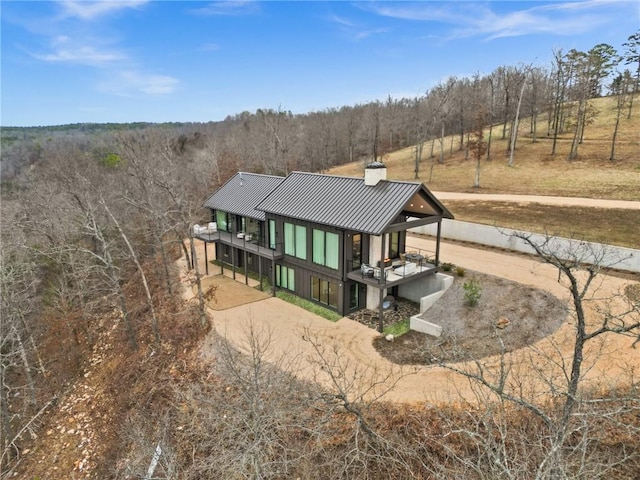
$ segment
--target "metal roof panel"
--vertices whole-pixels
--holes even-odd
[[[239,172],[225,183],[225,184],[207,199],[204,206],[214,209],[228,212],[263,221],[265,220],[265,212],[255,207],[284,180],[284,177],[241,172]]]

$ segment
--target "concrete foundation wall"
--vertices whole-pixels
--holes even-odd
[[[453,276],[438,273],[432,277],[432,292],[419,299],[420,307],[420,313],[410,318],[410,329],[438,337],[442,334],[442,326],[427,321],[421,318],[422,314],[432,306],[450,288],[453,283]]]
[[[369,285],[367,287],[366,308],[372,310],[377,310],[379,306],[380,300],[379,293],[380,295],[380,289]],[[386,289],[384,289],[383,298],[387,295]]]
[[[410,329],[416,331],[440,338],[442,331],[442,327],[433,323],[420,319],[418,315],[410,318]]]
[[[420,312],[421,314],[431,307],[449,288],[453,283],[453,277],[441,273],[437,273],[436,275],[438,282],[438,286],[437,290],[419,299],[420,307]]]
[[[531,254],[536,252],[521,239],[513,236],[514,233],[531,235],[533,241],[541,245],[546,240],[546,236],[517,230],[506,229],[460,221],[444,219],[442,223],[441,238],[459,240]],[[578,252],[581,260],[587,263],[599,263],[600,265],[627,271],[640,272],[640,250],[556,237],[550,237],[550,246],[559,256],[567,258],[570,252]],[[411,232],[435,236],[437,232],[436,225],[428,225],[411,229]]]
[[[441,287],[441,281],[438,277],[440,274],[430,275],[423,279],[405,284],[399,285],[398,290],[398,296],[419,304],[423,297],[439,291]]]

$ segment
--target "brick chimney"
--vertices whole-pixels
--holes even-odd
[[[375,161],[377,162],[372,162],[366,165],[364,175],[365,186],[374,186],[378,184],[382,180],[386,180],[386,167],[383,163]]]

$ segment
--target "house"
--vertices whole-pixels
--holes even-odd
[[[194,230],[195,237],[207,243],[215,243],[216,258],[234,270],[241,268],[257,273],[260,278],[267,276],[274,287],[286,290],[345,315],[363,308],[378,309],[381,320],[388,295],[419,301],[425,291],[424,282],[437,271],[439,262],[440,225],[443,218],[454,217],[422,183],[386,180],[386,166],[378,161],[366,165],[364,178],[343,177],[303,172],[294,172],[284,177],[239,172],[209,197],[204,205],[212,211],[210,226]],[[437,223],[436,251],[427,254],[407,248],[407,229],[433,223]]]

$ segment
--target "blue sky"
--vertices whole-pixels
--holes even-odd
[[[622,43],[640,27],[640,4],[638,0],[435,2],[329,1],[235,1],[207,2],[126,0],[106,2],[68,1],[1,1],[1,122],[4,126],[52,125],[81,122],[186,121],[201,122],[223,120],[227,115],[264,108],[280,108],[300,113],[387,98],[419,95],[449,76],[469,76],[477,72],[485,74],[502,65],[531,64],[549,66],[554,48],[586,50],[605,42],[622,52]]]

